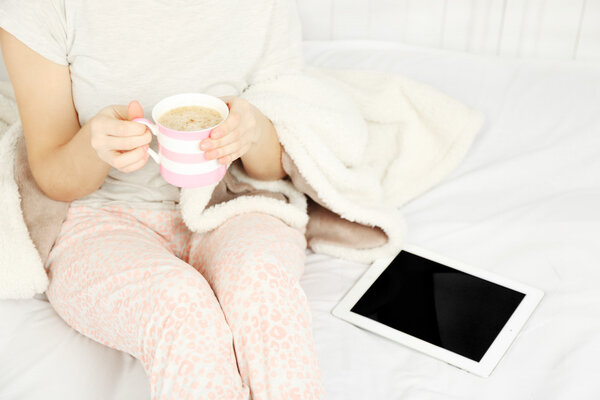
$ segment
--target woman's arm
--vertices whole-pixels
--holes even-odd
[[[284,178],[287,175],[284,170],[281,162],[282,146],[278,139],[277,132],[272,122],[253,105],[250,104],[256,119],[256,128],[258,132],[258,138],[248,152],[241,157],[242,162],[248,175],[257,179],[266,180],[276,180]]]
[[[240,157],[247,174],[253,178],[263,180],[277,180],[286,176],[281,163],[281,157],[282,147],[278,139],[276,130],[270,120],[255,107],[243,99],[236,97],[224,98],[230,109],[230,113],[226,121],[220,126],[212,131],[209,138],[204,140],[200,144],[200,148],[206,151],[205,155],[206,159],[218,159],[222,164],[226,164]]]
[[[126,106],[107,107],[82,127],[80,127],[72,96],[69,68],[52,62],[33,51],[9,33],[0,28],[0,43],[10,79],[14,88],[25,137],[29,164],[36,182],[48,197],[62,201],[71,201],[93,192],[101,186],[111,166],[126,167],[134,163],[139,168],[143,159],[148,157],[143,148],[136,149],[150,142],[151,135],[144,126],[133,122],[126,122],[128,110]],[[135,112],[143,114],[138,102],[129,108]],[[118,141],[108,139],[106,132],[112,131]]]

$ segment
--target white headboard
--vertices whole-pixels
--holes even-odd
[[[367,39],[393,41],[415,45],[510,57],[554,58],[584,60],[600,60],[600,0],[297,0],[304,28],[304,35],[307,40]]]

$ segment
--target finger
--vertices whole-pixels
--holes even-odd
[[[148,151],[147,153],[148,146],[143,146],[136,149],[117,154],[113,159],[111,163],[112,166],[122,171],[125,168],[137,163],[142,160],[147,160],[148,156]]]
[[[129,121],[124,121],[110,118],[106,118],[104,122],[105,123],[104,130],[108,135],[113,136],[134,136],[143,135],[147,129],[147,127],[140,123]]]
[[[239,140],[232,143],[216,149],[205,152],[205,158],[208,160],[217,159],[234,153],[240,150],[243,144]]]
[[[147,146],[145,146],[131,151],[125,152],[114,152],[115,156],[111,165],[119,170],[123,172],[129,172],[138,168],[133,168],[141,163],[143,165],[145,164],[149,157],[147,150]]]
[[[143,108],[140,103],[136,100],[132,100],[128,105],[113,105],[111,106],[114,116],[121,120],[131,120],[135,118],[144,117],[144,113]]]
[[[106,145],[108,149],[113,150],[123,151],[132,150],[141,146],[148,145],[152,139],[152,135],[148,130],[141,135],[133,136],[106,136]]]
[[[127,120],[132,120],[136,118],[142,118],[144,117],[144,113],[143,109],[141,105],[137,100],[134,100],[129,103],[127,111]]]
[[[112,105],[112,110],[115,116],[116,117],[121,120],[127,120],[128,106],[122,105]]]
[[[142,159],[122,169],[121,171],[127,173],[135,171],[141,168],[147,163],[149,156],[147,152],[146,151],[146,156]]]
[[[200,149],[204,151],[215,150],[230,144],[236,141],[240,140],[241,136],[238,129],[231,131],[226,134],[218,139],[207,138],[202,140],[200,143]]]
[[[227,164],[232,162],[241,157],[249,150],[251,145],[248,143],[240,148],[238,151],[234,152],[223,157],[218,158],[218,162],[224,165],[228,165]]]
[[[221,125],[216,128],[212,130],[209,136],[212,139],[218,139],[224,136],[229,132],[233,131],[239,126],[241,121],[241,117],[240,113],[232,110],[225,121]]]

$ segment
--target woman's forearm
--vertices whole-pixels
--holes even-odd
[[[274,180],[281,179],[286,176],[281,163],[282,147],[278,139],[277,132],[271,121],[255,107],[251,106],[253,108],[256,118],[256,128],[260,133],[257,140],[248,151],[241,157],[244,168],[249,176],[256,179],[265,180]]]
[[[61,201],[72,201],[91,193],[99,188],[109,172],[110,166],[101,160],[90,144],[91,130],[89,124],[85,124],[68,142],[49,152],[32,157],[29,160],[34,178],[44,193],[50,198]]]

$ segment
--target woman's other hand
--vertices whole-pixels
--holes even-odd
[[[132,119],[144,116],[143,110],[138,101],[131,101],[128,106],[120,105],[107,106],[89,121],[91,130],[91,145],[96,150],[98,157],[111,166],[123,172],[132,172],[144,166],[150,156],[147,151],[153,135],[146,126],[136,122],[131,122]]]
[[[254,106],[244,99],[237,97],[227,97],[223,98],[230,110],[228,118],[219,126],[211,131],[209,138],[202,140],[199,146],[205,153],[205,158],[209,160],[216,159],[222,164],[228,164],[240,158],[248,175],[256,179],[269,180],[282,179],[285,175],[281,163],[281,148],[276,131],[271,121]]]
[[[224,122],[210,133],[210,137],[204,140],[200,144],[200,149],[205,151],[205,159],[216,159],[222,164],[226,164],[230,163],[246,154],[250,149],[259,139],[260,133],[257,127],[257,119],[255,113],[256,110],[244,99],[237,97],[227,97],[222,99],[227,103],[230,110],[228,117]]]

